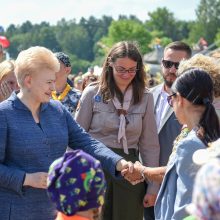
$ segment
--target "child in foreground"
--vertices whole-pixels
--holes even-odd
[[[103,172],[99,161],[94,158],[81,150],[78,150],[65,153],[64,156],[54,161],[50,167],[49,171],[47,184],[48,188],[48,193],[50,198],[56,205],[58,212],[56,220],[98,220],[100,214],[101,208],[104,202],[104,196],[106,185]]]

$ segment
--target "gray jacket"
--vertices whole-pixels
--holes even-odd
[[[166,166],[173,147],[173,142],[178,135],[180,134],[181,128],[182,127],[179,123],[173,111],[172,107],[169,106],[166,112],[165,116],[160,124],[160,127],[158,131],[160,147],[160,158],[159,165],[162,166]],[[154,102],[154,113],[155,111],[157,102],[164,84],[161,84],[151,89],[151,93],[153,94]]]
[[[110,100],[106,103],[102,102],[101,96],[98,92],[97,86],[93,86],[91,85],[86,88],[82,94],[80,102],[80,106],[76,113],[75,117],[77,122],[96,139],[102,142],[107,146],[111,148],[116,148],[123,149],[122,143],[118,143],[117,139],[119,126],[119,117],[116,109],[112,101]],[[128,144],[128,148],[135,149],[139,149],[144,165],[153,167],[157,167],[159,164],[159,144],[157,132],[155,119],[153,111],[153,99],[152,94],[150,94],[148,90],[146,90],[140,103],[133,105],[132,103],[128,110],[127,119],[129,123],[127,124],[126,129],[126,135]],[[150,183],[148,189],[148,193],[156,194],[159,188],[157,184]]]

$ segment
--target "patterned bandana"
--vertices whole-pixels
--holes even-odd
[[[58,52],[56,53],[55,54],[55,55],[59,61],[60,61],[67,67],[71,67],[71,62],[70,64],[69,56],[62,52]]]
[[[106,185],[103,172],[99,161],[94,158],[81,150],[78,150],[65,153],[64,156],[54,161],[50,167],[49,171],[47,184],[48,186],[48,194],[52,201],[56,203],[57,210],[63,213],[68,216],[72,216],[79,211],[84,211],[88,210],[92,208],[97,208],[103,205],[104,201],[104,196]]]

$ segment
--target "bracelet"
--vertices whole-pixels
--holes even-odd
[[[147,167],[143,167],[142,172],[141,170],[141,175],[144,180],[145,180],[145,177],[144,172],[146,168]]]

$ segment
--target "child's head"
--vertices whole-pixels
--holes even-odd
[[[64,156],[54,161],[50,167],[49,171],[48,180],[48,188],[49,196],[56,205],[58,211],[68,216],[74,216],[77,212],[86,211],[91,209],[98,208],[103,205],[104,201],[104,194],[106,185],[103,172],[99,161],[94,158],[81,150],[78,150],[65,153]]]

